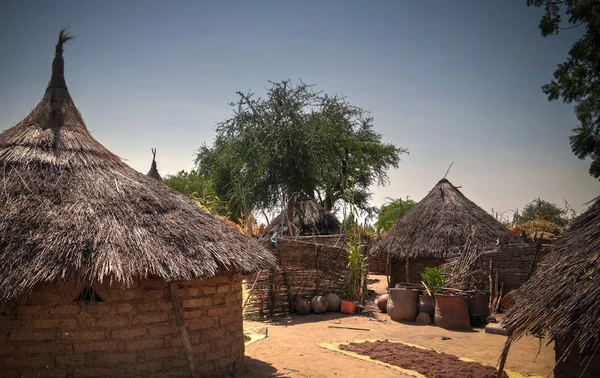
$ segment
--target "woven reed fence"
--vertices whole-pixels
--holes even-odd
[[[550,245],[542,245],[536,260],[534,264],[534,260],[536,253],[537,244],[529,243],[503,246],[492,250],[481,253],[470,266],[468,274],[464,274],[459,278],[469,281],[478,287],[482,287],[489,286],[490,260],[492,264],[492,275],[495,280],[496,270],[498,273],[498,282],[504,282],[504,293],[512,290],[517,289],[527,281],[528,277],[537,267],[544,256],[548,253]],[[452,260],[447,265],[447,269],[452,266]]]
[[[316,295],[323,295],[331,292],[341,295],[347,270],[347,252],[343,248],[297,240],[285,239],[278,239],[276,248],[264,243],[278,260],[278,266],[276,270],[265,270],[245,276],[246,288],[250,290],[249,297],[244,308],[244,316],[248,318],[264,318],[272,316],[287,314],[295,311],[294,304],[295,297],[299,295],[309,300]]]

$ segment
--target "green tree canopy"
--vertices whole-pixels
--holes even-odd
[[[398,199],[392,199],[380,207],[378,213],[378,218],[374,226],[377,232],[386,232],[390,230],[398,219],[399,219],[411,209],[416,203],[415,201],[411,200],[407,198],[406,200]]]
[[[387,169],[398,166],[400,154],[408,151],[381,141],[381,135],[373,130],[373,118],[364,110],[350,104],[342,97],[325,95],[314,90],[314,86],[303,84],[294,85],[289,81],[271,82],[265,98],[256,97],[253,93],[237,92],[238,100],[230,104],[233,109],[233,116],[218,124],[216,137],[212,146],[203,145],[199,150],[196,161],[199,173],[213,181],[218,196],[227,200],[233,212],[245,213],[260,209],[284,208],[294,193],[306,195],[317,200],[331,212],[339,201],[354,204],[362,210],[374,210],[367,205],[370,195],[369,187],[374,184],[384,185],[388,182]]]
[[[525,206],[519,218],[519,222],[520,224],[532,221],[541,220],[553,223],[554,224],[561,228],[565,227],[568,223],[568,219],[566,217],[566,210],[558,208],[555,204],[538,198],[532,201]]]
[[[188,172],[182,170],[176,174],[167,176],[163,179],[164,183],[174,190],[190,197],[195,200],[201,205],[205,207],[211,211],[220,215],[230,216],[230,211],[227,203],[219,199],[215,192],[213,183],[211,181],[194,171]]]
[[[589,173],[594,177],[600,179],[600,0],[527,0],[527,6],[542,7],[546,10],[539,24],[543,36],[554,35],[564,30],[579,27],[583,29],[583,36],[574,43],[565,62],[559,64],[550,83],[541,88],[550,101],[562,98],[565,103],[575,103],[575,112],[580,125],[573,129],[574,134],[570,138],[571,149],[579,159],[592,158]],[[566,15],[569,26],[563,27],[563,15]]]

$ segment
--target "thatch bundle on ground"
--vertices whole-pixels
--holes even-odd
[[[290,237],[316,235],[331,235],[341,233],[342,225],[334,215],[330,213],[313,199],[306,197],[300,197],[296,196],[289,201],[288,208],[272,220],[265,230],[263,235],[269,235],[276,232],[279,237]]]
[[[541,336],[545,335],[555,342],[556,360],[557,364],[554,370],[554,377],[600,377],[600,197],[590,208],[576,219],[554,244],[550,252],[541,262],[540,267],[533,276],[522,288],[522,295],[507,315],[505,322],[511,340],[517,339],[529,333]]]
[[[133,170],[91,136],[69,93],[64,79],[63,44],[71,38],[61,30],[52,67],[52,76],[42,100],[20,123],[0,134],[0,273],[0,370],[7,375],[79,376],[193,375],[230,372],[242,363],[244,349],[241,300],[241,272],[274,267],[274,257],[255,241],[236,232],[185,197],[174,192],[161,182]]]
[[[473,254],[488,250],[496,246],[512,243],[521,243],[520,238],[467,198],[453,185],[447,179],[441,179],[431,191],[394,225],[388,234],[376,243],[371,252],[375,256],[389,256],[391,268],[391,285],[404,280],[413,281],[420,281],[420,273],[427,267],[439,266],[447,259],[463,254]]]

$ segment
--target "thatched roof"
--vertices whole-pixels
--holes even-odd
[[[61,30],[52,67],[52,77],[41,101],[20,123],[0,134],[0,266],[0,303],[27,293],[37,282],[59,279],[89,281],[106,279],[126,285],[132,284],[134,277],[158,276],[168,281],[215,275],[223,269],[251,271],[274,266],[274,257],[255,241],[232,230],[223,222],[208,214],[185,196],[177,194],[161,182],[135,171],[91,136],[68,91],[64,78],[63,45],[70,37]]]
[[[159,173],[157,169],[157,166],[155,158],[156,156],[156,149],[152,149],[153,158],[152,160],[151,167],[147,175],[148,176],[160,181],[162,181],[162,178]]]
[[[520,238],[500,223],[496,219],[467,198],[453,185],[447,179],[442,179],[437,184],[428,194],[401,218],[395,224],[388,234],[381,238],[370,252],[375,255],[385,255],[389,252],[392,257],[401,258],[424,258],[447,259],[458,255],[464,252],[471,253],[510,243],[521,243]]]
[[[574,342],[570,347],[578,349],[580,353],[589,357],[600,351],[600,196],[589,209],[578,217],[554,244],[550,252],[542,261],[531,279],[521,289],[523,294],[507,314],[505,324],[513,338],[518,338],[528,333],[547,335],[553,340],[568,340],[573,336]]]
[[[285,210],[272,220],[266,228],[263,234],[267,235],[271,232],[276,232],[281,237],[288,237],[308,235],[321,235],[340,234],[342,227],[340,221],[314,200],[310,198],[305,197],[297,199],[295,198],[290,201],[292,213],[292,217],[290,221]]]

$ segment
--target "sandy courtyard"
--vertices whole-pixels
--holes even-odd
[[[318,343],[374,339],[385,339],[401,341],[414,344],[463,357],[467,357],[486,365],[495,366],[505,341],[506,337],[498,335],[486,334],[483,329],[475,329],[471,331],[449,331],[432,325],[424,326],[392,322],[387,316],[374,308],[370,308],[370,312],[365,314],[347,315],[339,313],[313,314],[276,319],[270,322],[259,322],[245,321],[245,327],[268,326],[268,337],[246,346],[245,371],[240,377],[360,377],[375,376],[379,378],[406,376],[396,371],[370,362],[357,359],[319,347]],[[506,368],[526,375],[547,375],[552,371],[554,356],[552,345],[547,346],[543,343],[540,350],[539,339],[528,338],[512,344]],[[385,276],[369,276],[376,281],[369,288],[379,293],[385,292]],[[328,326],[340,326],[370,329],[367,331],[332,328]],[[443,336],[451,339],[442,340]]]

